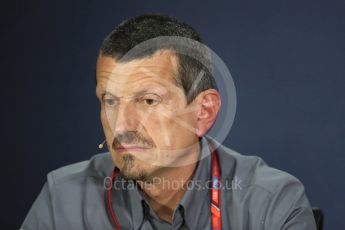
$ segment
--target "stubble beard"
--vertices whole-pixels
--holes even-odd
[[[122,156],[123,163],[123,167],[121,171],[121,172],[123,176],[126,180],[141,181],[147,182],[149,181],[149,177],[147,172],[140,166],[135,158],[136,157],[131,154],[126,154]]]

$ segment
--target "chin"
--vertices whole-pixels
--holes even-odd
[[[127,168],[123,168],[121,171],[121,172],[123,176],[126,180],[141,181],[145,181],[147,180],[147,176],[145,172],[140,170],[132,169],[128,170]]]
[[[120,170],[124,178],[128,180],[132,180],[136,181],[137,180],[146,181],[149,176],[149,173],[144,169],[143,168],[137,160],[132,154],[126,154],[121,157],[122,159],[122,167]]]

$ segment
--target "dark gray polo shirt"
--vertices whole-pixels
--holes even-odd
[[[312,230],[316,229],[313,215],[302,184],[299,180],[287,173],[267,166],[262,159],[254,156],[244,156],[221,145],[217,150],[221,172],[221,204],[223,229],[240,230],[281,229],[288,230]],[[112,224],[107,214],[104,196],[104,186],[105,178],[109,177],[114,166],[109,153],[95,155],[90,160],[63,167],[48,174],[47,181],[24,221],[22,228],[27,230],[50,229],[76,230],[81,229],[113,229]],[[120,175],[117,179],[112,191],[113,207],[122,229],[211,229],[210,198],[210,173],[211,161],[205,138],[202,142],[202,159],[198,164],[193,177],[192,183],[189,183],[183,198],[174,212],[172,225],[160,219],[143,197],[133,181],[125,181]]]

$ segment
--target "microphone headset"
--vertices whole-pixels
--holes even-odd
[[[104,145],[106,141],[105,139],[103,142],[98,145],[99,150],[103,149]]]

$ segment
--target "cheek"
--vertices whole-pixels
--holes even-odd
[[[194,142],[196,135],[195,131],[195,127],[192,120],[189,119],[185,117],[180,119],[183,121],[183,124],[174,124],[174,130],[173,137],[177,143],[178,145],[185,146],[189,145],[193,142]]]
[[[112,130],[109,124],[109,121],[108,117],[105,112],[104,113],[102,109],[100,113],[100,118],[102,125],[105,136],[108,141],[113,141],[112,140],[113,136],[113,134]],[[111,142],[107,142],[109,143]]]
[[[102,110],[101,109],[100,116],[101,121],[104,131],[105,131],[109,129],[109,123],[106,115],[104,111]]]
[[[189,116],[183,116],[175,117],[172,115],[168,116],[159,116],[151,117],[152,119],[145,124],[148,133],[155,142],[158,147],[162,149],[169,149],[183,146],[187,146],[194,142],[196,138],[194,120]]]
[[[114,123],[113,117],[114,119],[114,115],[115,113],[113,111],[109,110],[107,110],[102,107],[100,112],[100,116],[101,122],[103,126],[103,128],[109,129],[111,128],[115,128],[110,126],[112,125],[110,124],[114,124],[113,121]]]

